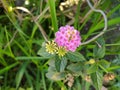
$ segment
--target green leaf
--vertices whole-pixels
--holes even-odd
[[[48,61],[48,65],[54,67],[55,67],[55,58],[56,57],[52,58]]]
[[[40,57],[28,56],[21,56],[14,58],[17,60],[27,60],[25,61],[30,60],[42,60],[49,59],[49,57]]]
[[[94,64],[92,64],[87,70],[87,74],[90,74],[96,72],[98,69],[98,67],[96,63]]]
[[[56,56],[55,63],[55,67],[58,72],[60,72],[60,67],[61,61],[58,56],[58,59]]]
[[[79,62],[81,63],[73,63],[67,66],[67,69],[74,73],[74,74],[79,75],[83,69],[83,63]]]
[[[46,53],[46,48],[43,46],[38,52],[37,54],[43,57],[45,57],[50,58],[54,56],[54,55],[47,52]]]
[[[102,86],[102,84],[103,74],[101,72],[97,71],[96,72],[91,74],[91,78],[94,86],[96,89],[97,90],[101,90]]]
[[[26,90],[33,90],[32,86],[31,88],[27,88]]]
[[[48,68],[48,72],[56,72],[56,68],[52,66],[49,66]]]
[[[18,72],[16,76],[16,88],[18,88],[22,79],[23,76],[25,71],[28,64],[28,62],[24,62],[21,66],[19,71]]]
[[[75,62],[84,61],[85,59],[83,55],[78,52],[68,52],[67,54],[67,58],[71,61]]]
[[[108,18],[110,16],[118,10],[119,10],[120,6],[119,4],[117,5],[111,10],[110,11],[107,16]]]
[[[110,63],[108,61],[104,60],[100,60],[98,63],[98,65],[101,69],[107,73],[108,73],[107,67],[108,69],[110,67]]]
[[[50,7],[50,11],[52,22],[52,27],[53,27],[55,32],[58,31],[58,26],[56,14],[55,1],[53,0],[48,0],[48,1]]]
[[[105,22],[101,23],[101,20],[98,24],[97,22],[97,25],[90,29],[88,34],[87,35],[87,36],[91,35],[92,32],[102,29],[104,27],[104,23]],[[117,18],[114,18],[110,20],[108,20],[108,27],[115,25],[119,23],[120,23],[120,17],[115,17]]]
[[[56,72],[57,71],[55,65],[55,59],[50,59],[48,63],[49,67],[48,68],[48,72]]]
[[[28,72],[27,70],[25,73],[25,74],[28,84],[28,86],[33,87],[33,81],[32,83],[33,78]]]
[[[63,58],[56,57],[55,64],[56,70],[59,72],[63,72],[67,64],[67,58],[65,57],[61,57]]]
[[[59,80],[63,80],[65,77],[65,73],[63,72],[48,72],[47,74],[46,72],[46,77],[52,80],[58,81]]]
[[[97,44],[93,50],[94,54],[94,57],[97,58],[103,58],[105,54],[105,42],[103,38],[101,37],[97,39]]]
[[[62,58],[60,66],[60,72],[63,72],[64,71],[67,64],[67,58],[66,57],[62,57]]]
[[[2,74],[7,71],[19,64],[17,61],[16,63],[14,63],[10,65],[5,67],[6,68],[0,69],[0,74]]]
[[[115,66],[117,65],[113,66],[112,66],[106,69],[109,71],[120,69],[120,66],[119,65]]]
[[[114,86],[113,86],[108,89],[110,90],[120,90],[120,87]]]
[[[106,60],[101,60],[97,63],[100,65],[104,67],[105,68],[109,68],[110,66],[110,62],[109,62]]]
[[[24,88],[20,87],[19,90],[26,90]]]

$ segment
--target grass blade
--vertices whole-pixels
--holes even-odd
[[[52,22],[52,27],[54,28],[54,32],[58,31],[58,27],[56,14],[55,4],[55,0],[48,0],[48,1],[50,7],[50,11]]]
[[[21,66],[19,71],[16,76],[16,88],[17,90],[19,86],[23,76],[25,71],[28,64],[28,62],[24,62]]]
[[[18,62],[15,63],[10,65],[5,67],[6,68],[4,68],[0,70],[0,74],[1,74],[9,70],[19,64]]]
[[[42,60],[49,59],[49,57],[34,57],[30,56],[32,57],[25,56],[22,56],[14,58],[17,60]]]

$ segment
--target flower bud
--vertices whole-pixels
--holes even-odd
[[[94,64],[95,62],[95,60],[94,59],[90,59],[89,62],[89,64]]]
[[[12,12],[13,11],[13,7],[11,6],[8,7],[8,12]]]

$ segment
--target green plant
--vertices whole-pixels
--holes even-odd
[[[119,76],[119,68],[120,70],[119,61],[119,53],[120,55],[119,48],[120,43],[119,36],[119,32],[118,28],[120,23],[119,12],[120,5],[118,4],[119,0],[114,1],[112,0],[91,0],[92,6],[88,0],[85,3],[83,0],[79,0],[79,3],[74,4],[74,6],[63,6],[64,10],[60,11],[59,7],[60,3],[66,4],[60,0],[25,0],[25,2],[30,2],[27,4],[19,0],[14,1],[12,0],[6,1],[8,0],[1,0],[0,3],[0,62],[0,89],[3,90],[63,90],[81,90],[83,89],[88,90],[92,90],[92,88],[96,88],[96,90],[100,90],[103,86],[111,90],[116,89],[114,90],[119,90],[119,85],[120,81]],[[81,45],[77,48],[75,52],[71,52],[69,51],[64,55],[60,57],[57,53],[51,54],[46,51],[45,44],[49,41],[54,40],[55,34],[58,30],[58,28],[67,25],[71,25],[80,32],[81,38],[82,38]],[[104,15],[103,10],[105,13]],[[68,38],[71,39],[72,37]]]

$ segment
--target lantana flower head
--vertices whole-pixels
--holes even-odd
[[[67,26],[63,26],[59,28],[59,31],[55,33],[55,42],[56,42],[58,46],[62,46],[66,47],[67,50],[70,51],[74,52],[76,49],[81,43],[81,39],[79,31],[77,31],[73,26],[65,25]]]
[[[48,41],[46,44],[46,51],[51,54],[57,53],[56,52],[57,46],[55,42],[52,40],[53,41]]]
[[[67,52],[66,48],[62,46],[58,46],[57,50],[57,54],[61,57],[63,57]]]

